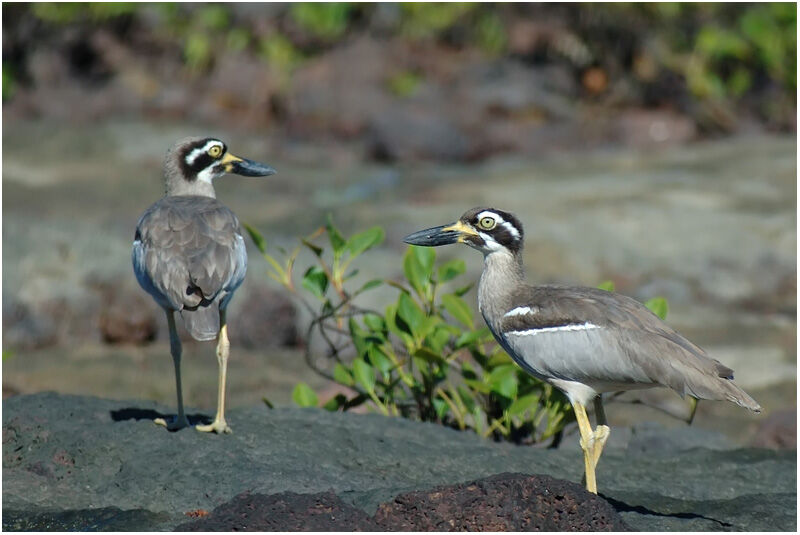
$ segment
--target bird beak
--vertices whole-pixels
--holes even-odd
[[[405,237],[403,241],[408,244],[422,246],[439,246],[462,242],[466,235],[478,235],[472,228],[460,221],[448,225],[444,225],[423,230],[416,232]]]
[[[230,153],[226,153],[220,162],[225,166],[226,172],[251,177],[269,176],[277,173],[271,166],[254,161],[238,157]]]

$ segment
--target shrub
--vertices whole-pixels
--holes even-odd
[[[499,439],[538,442],[553,438],[573,416],[564,394],[520,369],[496,343],[486,326],[476,327],[472,309],[463,298],[473,285],[456,285],[466,268],[462,259],[437,263],[434,249],[409,246],[403,257],[404,281],[374,279],[359,285],[351,284],[358,270],[352,269],[355,259],[384,240],[384,231],[377,226],[346,239],[330,221],[303,240],[299,246],[279,259],[269,253],[263,236],[251,226],[244,225],[269,266],[268,274],[284,286],[312,314],[305,340],[318,336],[327,348],[327,358],[320,364],[307,343],[306,360],[315,372],[351,390],[352,394],[339,394],[321,402],[311,388],[302,382],[293,390],[293,401],[302,406],[321,406],[329,410],[346,410],[365,404],[384,414],[429,421]],[[381,286],[393,288],[397,296],[381,310],[365,309],[355,302],[361,294]],[[295,262],[302,247],[312,252],[317,262],[303,271],[299,289],[295,284]]]

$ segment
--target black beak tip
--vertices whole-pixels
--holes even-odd
[[[233,164],[233,172],[242,176],[255,177],[264,177],[273,175],[277,173],[275,169],[268,165],[250,160],[244,159]]]
[[[411,245],[433,247],[443,245],[451,244],[457,241],[459,235],[458,231],[444,230],[445,226],[441,226],[419,231],[408,235],[403,239],[404,243]]]

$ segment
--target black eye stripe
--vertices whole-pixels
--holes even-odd
[[[191,166],[187,163],[186,159],[189,153],[198,147],[191,147],[180,161],[181,171],[188,181],[193,181],[197,179],[197,174],[219,160],[211,156],[207,153],[203,153],[196,157]]]

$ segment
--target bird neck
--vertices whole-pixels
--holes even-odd
[[[198,180],[193,182],[189,182],[182,178],[178,180],[166,182],[166,190],[165,192],[167,196],[192,195],[216,198],[215,191],[212,184]]]
[[[165,180],[165,192],[166,196],[179,196],[192,195],[216,198],[215,191],[210,178],[204,179],[196,176],[194,180],[188,180],[185,175],[178,162],[171,158],[166,158],[163,169]]]
[[[520,253],[513,253],[506,248],[488,253],[484,257],[484,268],[478,286],[478,301],[479,309],[484,318],[490,326],[501,317],[510,305],[514,293],[524,281],[524,271]]]

